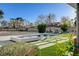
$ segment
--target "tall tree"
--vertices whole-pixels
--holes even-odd
[[[24,19],[20,17],[16,18],[15,22],[16,20],[16,26],[20,28],[20,27],[24,26]]]
[[[45,23],[45,16],[43,15],[39,15],[36,23],[38,24]]]
[[[3,17],[4,13],[1,9],[0,12],[0,21]],[[2,27],[1,23],[0,24]]]
[[[56,19],[55,20],[55,15],[53,14],[49,14],[47,17],[47,23],[49,27],[49,31],[51,32],[52,31],[51,27],[52,23],[53,25],[54,23]]]
[[[20,17],[16,17],[18,18],[11,18],[11,21],[10,22],[12,27],[14,28],[18,28],[18,29],[24,26],[24,19]]]
[[[71,27],[71,23],[72,25],[71,20],[69,17],[67,17],[63,16],[61,19],[61,24],[66,24],[70,27]]]
[[[61,19],[61,28],[63,31],[67,31],[67,30],[71,29],[73,22],[72,24],[72,19],[71,19],[68,17],[63,16]]]
[[[15,19],[16,18],[11,18],[10,21],[10,26],[13,28],[15,28],[16,25],[14,24],[16,24]]]
[[[2,20],[1,23],[2,27],[6,27],[8,24],[6,20]]]
[[[39,24],[43,23],[48,25],[50,33],[52,31],[51,26],[55,21],[56,21],[55,16],[54,14],[48,14],[47,16],[45,15],[39,15],[37,21],[34,23],[38,25]]]
[[[2,19],[4,14],[4,13],[1,9],[0,11],[0,19]]]

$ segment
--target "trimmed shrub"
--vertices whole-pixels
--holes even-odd
[[[67,24],[63,24],[62,23],[61,28],[63,32],[67,32],[68,28],[69,28]]]
[[[38,32],[40,33],[44,33],[46,30],[46,24],[40,24],[36,27],[38,27]]]
[[[0,50],[0,55],[3,56],[36,56],[38,51],[37,47],[30,44],[22,43],[15,43],[17,44],[13,44],[1,47]]]

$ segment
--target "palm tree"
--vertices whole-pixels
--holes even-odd
[[[20,17],[16,18],[11,18],[11,21],[10,22],[12,27],[15,28],[19,28],[23,26],[24,24],[24,19]]]
[[[16,25],[14,24],[16,23],[14,18],[11,18],[10,21],[10,26],[13,28],[15,28]]]
[[[16,18],[16,26],[19,27],[19,28],[24,26],[24,19],[20,17]]]

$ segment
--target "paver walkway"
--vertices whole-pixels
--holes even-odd
[[[49,41],[50,40],[43,40],[35,42],[31,42],[31,44],[38,46],[39,49],[41,49],[49,47],[55,45],[56,43],[60,43],[68,41],[68,39],[66,38],[60,38],[56,37],[58,38],[53,37],[54,40]],[[55,40],[56,38],[58,40]],[[54,38],[55,38],[55,39],[54,39]]]

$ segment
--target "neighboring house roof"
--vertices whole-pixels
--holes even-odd
[[[49,26],[60,27],[61,25],[61,23],[59,22],[53,22],[55,23],[50,23],[52,24],[47,26]]]

